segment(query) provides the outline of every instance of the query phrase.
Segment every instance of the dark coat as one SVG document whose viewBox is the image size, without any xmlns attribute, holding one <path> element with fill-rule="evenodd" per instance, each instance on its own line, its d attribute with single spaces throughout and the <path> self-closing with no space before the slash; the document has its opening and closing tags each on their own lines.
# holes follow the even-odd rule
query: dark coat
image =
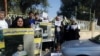
<svg viewBox="0 0 100 56">
<path fill-rule="evenodd" d="M 28 16 L 28 18 L 24 19 L 25 23 L 26 28 L 27 27 L 31 27 L 30 19 L 31 20 Z"/>
<path fill-rule="evenodd" d="M 78 26 L 75 30 L 71 28 L 71 24 L 69 27 L 70 28 L 66 30 L 66 29 L 68 26 L 68 24 L 65 28 L 64 36 L 65 35 L 64 37 L 66 41 L 73 40 L 78 40 L 80 37 L 79 33 L 80 29 L 78 29 Z"/>
</svg>

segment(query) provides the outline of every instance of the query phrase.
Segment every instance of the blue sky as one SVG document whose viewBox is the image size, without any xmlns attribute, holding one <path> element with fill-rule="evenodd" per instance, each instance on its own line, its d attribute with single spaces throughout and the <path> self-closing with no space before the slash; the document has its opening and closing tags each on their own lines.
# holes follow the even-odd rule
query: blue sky
<svg viewBox="0 0 100 56">
<path fill-rule="evenodd" d="M 61 5 L 61 4 L 60 0 L 48 0 L 48 1 L 50 5 L 50 7 L 48 9 L 48 14 L 50 18 L 52 18 L 56 16 L 58 14 L 56 14 L 58 10 L 59 12 L 59 9 Z"/>
</svg>

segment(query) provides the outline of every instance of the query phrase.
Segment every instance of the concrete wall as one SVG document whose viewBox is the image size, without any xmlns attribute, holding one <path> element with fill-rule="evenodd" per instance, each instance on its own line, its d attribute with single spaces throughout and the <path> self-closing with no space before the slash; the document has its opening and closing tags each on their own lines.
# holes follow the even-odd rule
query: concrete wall
<svg viewBox="0 0 100 56">
<path fill-rule="evenodd" d="M 95 32 L 89 31 L 80 31 L 80 39 L 88 39 L 96 36 L 100 34 L 100 31 L 93 31 Z"/>
<path fill-rule="evenodd" d="M 81 29 L 80 34 L 80 39 L 88 39 L 96 36 L 100 34 L 100 26 L 97 25 L 97 20 L 91 21 L 80 21 L 79 19 L 78 24 L 79 24 Z"/>
</svg>

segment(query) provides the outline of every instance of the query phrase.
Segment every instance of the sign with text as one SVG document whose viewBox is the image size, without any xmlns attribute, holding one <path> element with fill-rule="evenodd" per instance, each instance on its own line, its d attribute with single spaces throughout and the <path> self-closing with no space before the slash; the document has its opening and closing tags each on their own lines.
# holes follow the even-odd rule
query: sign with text
<svg viewBox="0 0 100 56">
<path fill-rule="evenodd" d="M 4 36 L 11 35 L 16 35 L 29 34 L 34 34 L 34 30 L 31 28 L 11 28 L 3 30 L 3 32 Z"/>
<path fill-rule="evenodd" d="M 0 56 L 6 55 L 4 56 L 11 56 L 16 53 L 18 52 L 19 48 L 19 45 L 22 45 L 22 49 L 20 46 L 22 52 L 25 51 L 26 52 L 28 56 L 33 56 L 33 47 L 31 47 L 35 44 L 33 44 L 34 34 L 34 29 L 30 28 L 7 28 L 9 29 L 5 29 L 2 31 L 3 35 L 3 42 L 0 43 L 0 47 L 4 48 L 5 52 L 4 51 L 3 55 Z M 15 54 L 17 55 L 19 54 Z M 6 53 L 6 54 L 5 55 L 5 53 Z"/>
<path fill-rule="evenodd" d="M 51 56 L 62 56 L 62 53 L 51 53 Z"/>
</svg>

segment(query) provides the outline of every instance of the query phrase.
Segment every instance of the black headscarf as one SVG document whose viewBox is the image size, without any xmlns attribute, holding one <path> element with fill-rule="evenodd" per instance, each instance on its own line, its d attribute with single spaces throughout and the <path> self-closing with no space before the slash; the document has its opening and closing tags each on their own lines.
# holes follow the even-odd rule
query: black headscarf
<svg viewBox="0 0 100 56">
<path fill-rule="evenodd" d="M 25 27 L 25 25 L 23 17 L 19 17 L 20 16 L 16 17 L 14 21 L 13 20 L 12 24 L 10 28 L 23 28 Z M 20 18 L 23 20 L 23 25 L 24 26 L 20 27 L 17 25 L 17 22 L 19 19 Z"/>
</svg>

